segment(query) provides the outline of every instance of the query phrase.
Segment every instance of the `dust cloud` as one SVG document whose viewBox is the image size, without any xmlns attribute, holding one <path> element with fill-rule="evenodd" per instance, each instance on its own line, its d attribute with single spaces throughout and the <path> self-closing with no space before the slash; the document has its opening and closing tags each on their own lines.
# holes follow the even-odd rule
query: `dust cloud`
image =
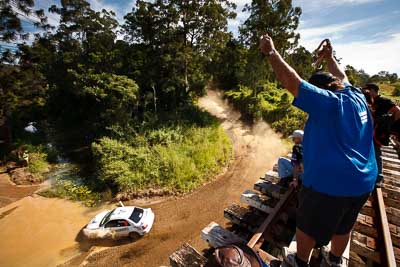
<svg viewBox="0 0 400 267">
<path fill-rule="evenodd" d="M 213 91 L 209 90 L 207 95 L 199 100 L 199 106 L 212 114 L 222 120 L 222 127 L 227 131 L 231 138 L 236 149 L 241 149 L 246 145 L 250 152 L 247 156 L 252 160 L 252 164 L 256 170 L 261 169 L 265 172 L 265 166 L 269 166 L 271 162 L 276 161 L 276 157 L 280 155 L 284 155 L 287 151 L 281 140 L 281 136 L 274 132 L 268 124 L 261 120 L 251 125 L 248 125 L 241 121 L 241 114 L 230 106 L 227 101 L 223 99 L 223 93 L 219 91 Z"/>
</svg>

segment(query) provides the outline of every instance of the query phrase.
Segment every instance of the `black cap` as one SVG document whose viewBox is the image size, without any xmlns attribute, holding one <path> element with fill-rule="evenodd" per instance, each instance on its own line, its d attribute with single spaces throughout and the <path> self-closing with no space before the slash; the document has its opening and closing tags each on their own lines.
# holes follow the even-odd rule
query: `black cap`
<svg viewBox="0 0 400 267">
<path fill-rule="evenodd" d="M 331 74 L 327 72 L 316 72 L 318 73 L 313 74 L 309 80 L 309 84 L 310 83 L 320 88 L 329 89 L 328 83 L 329 84 L 334 81 L 335 81 L 335 77 Z"/>
<path fill-rule="evenodd" d="M 379 90 L 379 86 L 376 84 L 372 83 L 368 83 L 368 85 L 367 83 L 363 89 L 372 89 L 376 91 L 377 93 Z"/>
</svg>

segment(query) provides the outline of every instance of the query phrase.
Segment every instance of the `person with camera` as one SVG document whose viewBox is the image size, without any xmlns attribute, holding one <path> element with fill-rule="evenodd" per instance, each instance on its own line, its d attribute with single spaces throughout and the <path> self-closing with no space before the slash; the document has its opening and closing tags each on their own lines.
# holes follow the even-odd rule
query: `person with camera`
<svg viewBox="0 0 400 267">
<path fill-rule="evenodd" d="M 393 101 L 386 97 L 381 96 L 379 93 L 379 86 L 373 83 L 367 83 L 363 89 L 364 94 L 366 97 L 373 115 L 374 119 L 374 142 L 375 154 L 378 167 L 378 174 L 376 184 L 377 187 L 380 187 L 383 181 L 383 168 L 381 146 L 388 146 L 390 137 L 393 134 L 398 137 L 398 126 L 400 122 L 400 109 Z"/>
<path fill-rule="evenodd" d="M 309 259 L 313 248 L 317 245 L 326 245 L 331 242 L 331 250 L 324 249 L 322 266 L 342 266 L 342 256 L 349 241 L 351 230 L 357 218 L 359 212 L 374 188 L 377 175 L 377 168 L 373 143 L 373 119 L 365 98 L 361 90 L 351 86 L 345 73 L 341 68 L 333 55 L 330 43 L 324 46 L 321 56 L 327 63 L 330 73 L 320 72 L 314 74 L 308 82 L 302 79 L 292 67 L 288 65 L 275 48 L 271 37 L 267 33 L 260 39 L 260 49 L 267 57 L 277 78 L 286 89 L 295 96 L 293 105 L 304 111 L 309 115 L 304 131 L 303 147 L 304 173 L 303 184 L 298 197 L 298 204 L 296 223 L 296 231 L 297 251 L 293 252 L 284 247 L 283 253 L 284 261 L 291 266 L 308 266 Z"/>
</svg>

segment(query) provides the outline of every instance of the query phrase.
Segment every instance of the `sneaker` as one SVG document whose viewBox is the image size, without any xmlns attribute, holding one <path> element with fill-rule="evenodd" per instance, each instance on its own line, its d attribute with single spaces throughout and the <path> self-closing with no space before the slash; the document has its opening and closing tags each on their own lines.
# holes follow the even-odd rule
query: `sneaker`
<svg viewBox="0 0 400 267">
<path fill-rule="evenodd" d="M 281 265 L 283 266 L 298 267 L 298 265 L 296 261 L 296 253 L 297 252 L 291 251 L 290 252 L 288 247 L 283 247 L 282 252 L 283 259 L 284 263 Z"/>
<path fill-rule="evenodd" d="M 340 267 L 344 266 L 343 264 L 343 260 L 341 257 L 340 262 L 332 262 L 329 257 L 329 250 L 327 246 L 323 246 L 321 249 L 322 258 L 321 262 L 320 267 Z"/>
</svg>

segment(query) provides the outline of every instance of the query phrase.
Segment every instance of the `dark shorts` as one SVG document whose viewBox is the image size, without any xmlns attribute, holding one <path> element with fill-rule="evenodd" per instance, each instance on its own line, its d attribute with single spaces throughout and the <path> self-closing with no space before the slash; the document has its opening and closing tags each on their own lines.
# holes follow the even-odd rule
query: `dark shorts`
<svg viewBox="0 0 400 267">
<path fill-rule="evenodd" d="M 314 191 L 311 189 L 303 186 L 300 191 L 298 197 L 299 206 L 297 210 L 297 215 L 296 222 L 299 229 L 308 235 L 314 238 L 318 246 L 327 245 L 331 239 L 333 235 L 343 235 L 350 232 L 358 216 L 358 214 L 370 195 L 370 193 L 368 193 L 358 197 L 337 197 L 328 195 Z"/>
</svg>

